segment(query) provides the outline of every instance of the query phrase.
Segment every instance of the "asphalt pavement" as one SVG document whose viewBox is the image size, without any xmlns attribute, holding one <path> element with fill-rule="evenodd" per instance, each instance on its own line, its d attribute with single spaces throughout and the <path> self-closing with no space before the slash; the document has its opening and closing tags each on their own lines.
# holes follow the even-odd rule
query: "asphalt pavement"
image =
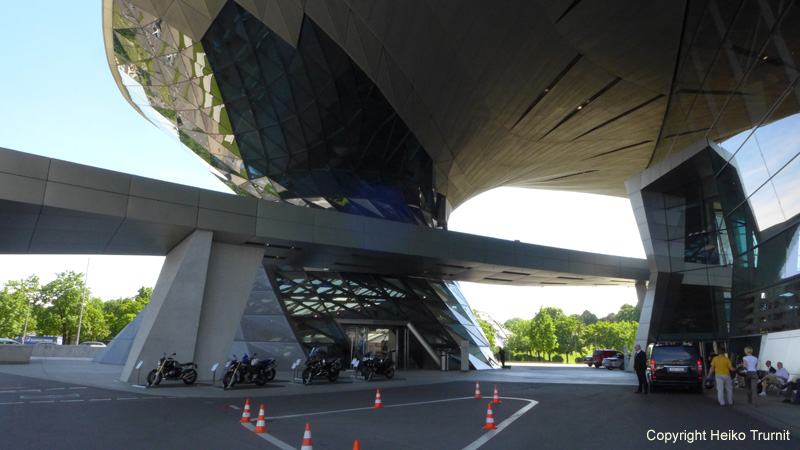
<svg viewBox="0 0 800 450">
<path fill-rule="evenodd" d="M 0 447 L 19 449 L 132 449 L 178 446 L 182 448 L 300 448 L 306 424 L 310 425 L 313 443 L 318 448 L 350 449 L 358 439 L 361 449 L 426 449 L 607 448 L 624 449 L 690 445 L 695 448 L 751 448 L 764 442 L 772 449 L 797 448 L 800 407 L 781 403 L 777 396 L 759 397 L 759 408 L 747 407 L 744 390 L 735 390 L 735 407 L 719 407 L 714 390 L 699 395 L 681 391 L 665 391 L 645 396 L 635 393 L 635 376 L 630 373 L 577 366 L 545 365 L 517 365 L 510 369 L 478 372 L 398 371 L 394 379 L 377 378 L 369 383 L 346 373 L 335 383 L 320 379 L 309 386 L 292 382 L 292 372 L 282 372 L 263 388 L 247 384 L 227 391 L 207 385 L 186 386 L 179 382 L 164 382 L 156 388 L 139 388 L 117 381 L 122 367 L 97 364 L 86 360 L 37 359 L 24 366 L 0 366 Z M 265 410 L 265 434 L 252 433 L 262 403 Z M 243 408 L 249 399 L 253 424 L 240 424 Z M 490 405 L 497 430 L 485 430 Z M 501 403 L 491 403 L 496 385 Z M 382 408 L 374 408 L 379 388 Z M 482 398 L 475 398 L 476 381 L 481 389 Z"/>
</svg>

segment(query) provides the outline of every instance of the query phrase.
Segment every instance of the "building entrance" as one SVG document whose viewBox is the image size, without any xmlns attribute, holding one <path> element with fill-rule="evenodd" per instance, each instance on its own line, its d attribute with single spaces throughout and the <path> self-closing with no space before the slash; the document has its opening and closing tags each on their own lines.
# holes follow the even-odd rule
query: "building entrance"
<svg viewBox="0 0 800 450">
<path fill-rule="evenodd" d="M 406 326 L 394 325 L 352 325 L 343 325 L 350 345 L 350 361 L 356 359 L 360 361 L 362 357 L 370 353 L 377 356 L 389 356 L 395 363 L 397 369 L 408 369 L 408 332 Z"/>
</svg>

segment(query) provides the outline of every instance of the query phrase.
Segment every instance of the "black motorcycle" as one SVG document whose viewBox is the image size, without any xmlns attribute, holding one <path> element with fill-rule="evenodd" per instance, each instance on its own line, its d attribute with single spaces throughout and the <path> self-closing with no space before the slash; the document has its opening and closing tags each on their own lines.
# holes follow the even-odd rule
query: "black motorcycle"
<svg viewBox="0 0 800 450">
<path fill-rule="evenodd" d="M 309 385 L 314 377 L 327 377 L 331 382 L 335 382 L 338 378 L 342 365 L 341 358 L 328 358 L 316 347 L 310 352 L 306 363 L 306 367 L 302 374 L 302 379 L 304 384 Z"/>
<path fill-rule="evenodd" d="M 186 363 L 181 363 L 172 358 L 177 354 L 174 353 L 168 357 L 165 352 L 164 355 L 159 359 L 157 367 L 148 374 L 147 379 L 148 386 L 158 385 L 163 379 L 170 380 L 182 380 L 186 385 L 193 384 L 197 379 L 197 366 L 194 362 Z"/>
<path fill-rule="evenodd" d="M 234 354 L 233 359 L 226 364 L 227 370 L 223 379 L 223 388 L 226 389 L 232 388 L 236 383 L 254 383 L 261 386 L 274 379 L 276 374 L 276 361 L 272 358 L 264 360 L 258 360 L 255 353 L 251 359 L 246 353 L 243 358 L 239 361 Z"/>
<path fill-rule="evenodd" d="M 390 379 L 394 376 L 395 373 L 394 364 L 390 357 L 375 356 L 369 352 L 367 355 L 363 357 L 359 366 L 361 373 L 365 380 L 371 381 L 374 375 L 383 375 Z"/>
</svg>

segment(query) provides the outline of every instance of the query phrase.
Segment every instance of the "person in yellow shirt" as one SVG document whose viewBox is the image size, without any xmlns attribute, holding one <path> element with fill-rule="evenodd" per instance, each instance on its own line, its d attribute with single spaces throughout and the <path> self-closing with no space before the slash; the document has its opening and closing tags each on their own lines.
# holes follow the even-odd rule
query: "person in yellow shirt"
<svg viewBox="0 0 800 450">
<path fill-rule="evenodd" d="M 723 352 L 712 359 L 710 369 L 706 381 L 712 374 L 716 373 L 715 377 L 718 400 L 721 406 L 726 406 L 726 396 L 727 398 L 727 405 L 733 405 L 733 386 L 731 376 L 731 372 L 736 372 L 730 360 Z"/>
</svg>

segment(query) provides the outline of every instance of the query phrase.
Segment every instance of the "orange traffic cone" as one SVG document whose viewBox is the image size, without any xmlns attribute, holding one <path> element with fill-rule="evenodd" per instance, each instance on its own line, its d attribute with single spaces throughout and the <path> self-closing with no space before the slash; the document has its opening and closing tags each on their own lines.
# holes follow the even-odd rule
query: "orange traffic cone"
<svg viewBox="0 0 800 450">
<path fill-rule="evenodd" d="M 496 385 L 495 385 L 494 389 L 494 393 L 492 402 L 493 404 L 497 404 L 501 403 Z"/>
<path fill-rule="evenodd" d="M 482 398 L 480 391 L 479 382 L 476 382 L 476 385 L 474 398 Z"/>
<path fill-rule="evenodd" d="M 301 445 L 301 450 L 312 450 L 312 440 L 310 428 L 310 423 L 307 423 L 306 426 L 303 438 L 302 447 Z"/>
<path fill-rule="evenodd" d="M 482 428 L 487 429 L 497 429 L 495 425 L 491 406 L 491 401 L 488 405 L 488 409 L 487 413 L 485 426 Z"/>
<path fill-rule="evenodd" d="M 267 433 L 266 429 L 265 428 L 265 420 L 263 404 L 262 404 L 260 408 L 255 430 L 253 431 L 256 433 Z"/>
<path fill-rule="evenodd" d="M 246 402 L 240 423 L 251 423 L 250 407 L 249 400 L 247 398 Z"/>
<path fill-rule="evenodd" d="M 380 391 L 378 388 L 377 392 L 374 406 L 372 407 L 377 408 L 383 408 L 381 398 Z"/>
<path fill-rule="evenodd" d="M 354 445 L 353 450 L 360 450 L 360 445 L 358 440 L 355 440 L 355 441 Z"/>
</svg>

